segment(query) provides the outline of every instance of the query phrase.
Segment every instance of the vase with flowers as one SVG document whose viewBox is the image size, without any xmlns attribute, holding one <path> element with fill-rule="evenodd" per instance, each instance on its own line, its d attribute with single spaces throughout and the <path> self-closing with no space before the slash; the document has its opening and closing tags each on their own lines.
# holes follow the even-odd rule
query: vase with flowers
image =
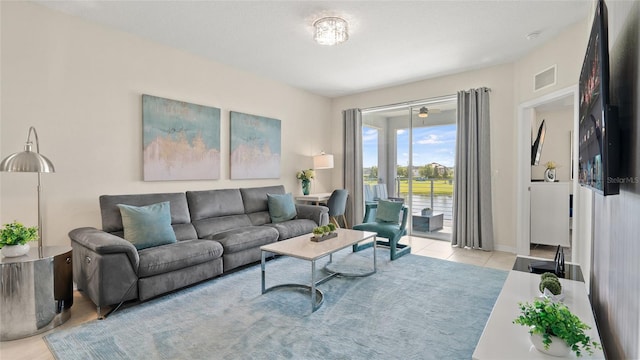
<svg viewBox="0 0 640 360">
<path fill-rule="evenodd" d="M 556 178 L 556 167 L 557 167 L 556 163 L 552 161 L 549 161 L 545 164 L 546 168 L 545 173 L 544 172 L 544 177 L 545 181 L 550 182 L 554 182 Z"/>
<path fill-rule="evenodd" d="M 301 180 L 303 194 L 305 195 L 309 195 L 311 179 L 315 178 L 315 173 L 313 169 L 309 169 L 305 170 L 301 170 L 296 173 L 296 178 L 300 180 Z"/>
</svg>

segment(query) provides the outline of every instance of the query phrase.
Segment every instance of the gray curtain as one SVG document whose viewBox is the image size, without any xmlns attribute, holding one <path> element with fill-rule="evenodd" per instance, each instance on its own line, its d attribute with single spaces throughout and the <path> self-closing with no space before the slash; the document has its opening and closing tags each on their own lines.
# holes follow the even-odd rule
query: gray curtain
<svg viewBox="0 0 640 360">
<path fill-rule="evenodd" d="M 458 132 L 456 147 L 455 179 L 453 217 L 452 246 L 486 250 L 493 250 L 492 200 L 491 191 L 490 129 L 489 91 L 488 87 L 458 92 L 457 126 Z"/>
<path fill-rule="evenodd" d="M 349 109 L 343 111 L 344 127 L 344 152 L 345 156 L 344 165 L 344 185 L 349 193 L 345 215 L 349 224 L 353 225 L 360 224 L 363 218 L 363 174 L 362 151 L 362 115 L 360 109 Z"/>
</svg>

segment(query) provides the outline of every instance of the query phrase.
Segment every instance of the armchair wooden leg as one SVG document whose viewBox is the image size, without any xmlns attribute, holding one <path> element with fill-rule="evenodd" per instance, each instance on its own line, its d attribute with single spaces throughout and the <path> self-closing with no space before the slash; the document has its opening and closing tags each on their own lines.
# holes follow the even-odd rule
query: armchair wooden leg
<svg viewBox="0 0 640 360">
<path fill-rule="evenodd" d="M 331 216 L 329 220 L 329 222 L 334 224 L 337 228 L 340 228 L 340 225 L 337 220 L 334 216 Z"/>
</svg>

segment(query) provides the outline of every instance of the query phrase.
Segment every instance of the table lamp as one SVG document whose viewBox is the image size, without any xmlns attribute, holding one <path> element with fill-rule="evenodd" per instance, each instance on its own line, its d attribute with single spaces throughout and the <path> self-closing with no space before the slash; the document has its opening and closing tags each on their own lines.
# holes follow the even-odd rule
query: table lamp
<svg viewBox="0 0 640 360">
<path fill-rule="evenodd" d="M 334 159 L 333 155 L 329 154 L 325 154 L 323 150 L 320 155 L 313 156 L 313 168 L 316 169 L 332 169 L 334 166 Z"/>
</svg>

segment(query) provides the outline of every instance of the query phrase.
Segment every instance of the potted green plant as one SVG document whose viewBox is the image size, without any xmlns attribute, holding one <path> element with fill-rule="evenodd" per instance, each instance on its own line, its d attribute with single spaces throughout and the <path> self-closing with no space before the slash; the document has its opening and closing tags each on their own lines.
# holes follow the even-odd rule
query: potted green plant
<svg viewBox="0 0 640 360">
<path fill-rule="evenodd" d="M 576 356 L 580 357 L 585 350 L 588 354 L 593 354 L 593 350 L 601 348 L 600 344 L 594 341 L 584 332 L 591 328 L 581 321 L 576 315 L 572 313 L 565 304 L 553 302 L 545 298 L 543 299 L 535 299 L 533 303 L 518 303 L 521 311 L 520 315 L 512 323 L 530 327 L 531 340 L 533 344 L 539 351 L 556 356 L 565 356 L 571 351 L 575 352 Z"/>
<path fill-rule="evenodd" d="M 335 226 L 334 224 L 330 224 L 328 225 L 321 226 L 315 227 L 312 231 L 313 235 L 311 238 L 312 241 L 317 242 L 323 241 L 337 236 L 337 233 L 333 232 L 335 230 Z"/>
<path fill-rule="evenodd" d="M 25 255 L 28 252 L 30 247 L 28 242 L 37 240 L 38 236 L 38 229 L 36 226 L 32 227 L 27 227 L 16 221 L 11 222 L 13 223 L 5 224 L 0 231 L 0 246 L 2 255 L 6 257 L 12 257 Z"/>
<path fill-rule="evenodd" d="M 539 288 L 540 292 L 544 294 L 546 288 L 552 295 L 560 295 L 562 291 L 562 287 L 560 282 L 558 278 L 555 274 L 549 272 L 545 272 L 547 273 L 542 274 L 540 283 L 539 284 Z"/>
</svg>

